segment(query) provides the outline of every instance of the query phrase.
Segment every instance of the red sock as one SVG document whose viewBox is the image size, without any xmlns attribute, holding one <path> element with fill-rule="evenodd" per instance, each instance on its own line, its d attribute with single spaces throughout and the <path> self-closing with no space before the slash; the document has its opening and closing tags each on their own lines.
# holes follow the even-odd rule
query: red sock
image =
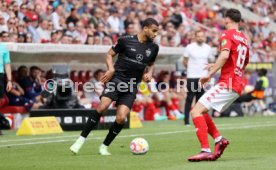
<svg viewBox="0 0 276 170">
<path fill-rule="evenodd" d="M 201 148 L 211 148 L 209 147 L 208 136 L 208 129 L 207 125 L 203 116 L 198 116 L 200 117 L 193 118 L 194 125 L 196 129 L 196 134 L 201 145 Z"/>
<path fill-rule="evenodd" d="M 220 136 L 220 134 L 216 127 L 216 126 L 212 120 L 212 119 L 208 113 L 204 113 L 203 115 L 208 128 L 208 132 L 213 138 L 214 139 Z"/>
</svg>

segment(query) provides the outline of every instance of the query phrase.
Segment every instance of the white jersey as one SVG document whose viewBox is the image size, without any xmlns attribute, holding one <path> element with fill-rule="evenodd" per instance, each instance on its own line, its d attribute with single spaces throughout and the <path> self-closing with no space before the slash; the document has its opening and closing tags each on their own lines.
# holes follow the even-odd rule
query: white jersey
<svg viewBox="0 0 276 170">
<path fill-rule="evenodd" d="M 188 58 L 187 77 L 188 78 L 200 78 L 207 75 L 209 71 L 205 70 L 204 71 L 204 67 L 208 64 L 208 59 L 213 59 L 212 53 L 212 49 L 211 48 L 208 44 L 204 43 L 201 45 L 199 45 L 199 44 L 195 42 L 190 44 L 185 48 L 184 54 L 185 55 L 183 56 Z"/>
</svg>

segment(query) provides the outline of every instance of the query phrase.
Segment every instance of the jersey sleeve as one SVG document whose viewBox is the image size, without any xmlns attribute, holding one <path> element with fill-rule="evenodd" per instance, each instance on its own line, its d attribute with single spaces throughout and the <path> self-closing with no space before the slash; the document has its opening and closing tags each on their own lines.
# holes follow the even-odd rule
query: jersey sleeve
<svg viewBox="0 0 276 170">
<path fill-rule="evenodd" d="M 153 57 L 151 59 L 149 63 L 149 65 L 152 65 L 155 61 L 159 51 L 159 47 L 157 44 L 153 53 Z"/>
<path fill-rule="evenodd" d="M 122 53 L 124 50 L 125 46 L 125 42 L 124 38 L 119 38 L 117 41 L 117 45 L 116 43 L 113 47 L 112 45 L 112 48 L 115 53 Z"/>
<path fill-rule="evenodd" d="M 3 49 L 4 52 L 3 57 L 4 64 L 9 64 L 10 62 L 10 54 L 7 48 L 5 46 Z"/>
<path fill-rule="evenodd" d="M 220 51 L 226 50 L 230 51 L 232 44 L 231 39 L 228 37 L 230 36 L 225 33 L 222 33 L 221 37 L 220 38 L 220 43 L 219 41 L 220 45 Z"/>
</svg>

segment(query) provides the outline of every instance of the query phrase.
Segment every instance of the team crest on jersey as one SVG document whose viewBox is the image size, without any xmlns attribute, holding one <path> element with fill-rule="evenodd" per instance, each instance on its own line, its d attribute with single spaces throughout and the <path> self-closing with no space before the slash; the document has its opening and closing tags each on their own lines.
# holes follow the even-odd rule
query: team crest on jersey
<svg viewBox="0 0 276 170">
<path fill-rule="evenodd" d="M 148 48 L 146 51 L 146 55 L 148 58 L 151 54 L 151 50 Z"/>
<path fill-rule="evenodd" d="M 224 47 L 226 45 L 227 41 L 226 39 L 223 39 L 221 43 L 221 47 Z"/>
<path fill-rule="evenodd" d="M 143 59 L 143 55 L 141 54 L 137 54 L 136 57 L 137 62 L 138 61 L 142 61 Z"/>
</svg>

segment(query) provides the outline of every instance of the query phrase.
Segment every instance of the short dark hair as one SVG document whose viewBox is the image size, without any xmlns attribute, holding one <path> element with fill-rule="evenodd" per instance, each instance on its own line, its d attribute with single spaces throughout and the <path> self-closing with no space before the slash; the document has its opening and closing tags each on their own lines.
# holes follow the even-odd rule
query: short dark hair
<svg viewBox="0 0 276 170">
<path fill-rule="evenodd" d="M 160 26 L 159 25 L 159 24 L 155 19 L 151 18 L 149 18 L 145 19 L 142 23 L 142 28 L 146 27 L 147 26 L 148 27 L 152 25 Z"/>
<path fill-rule="evenodd" d="M 262 68 L 258 70 L 257 71 L 259 76 L 266 76 L 267 73 L 267 69 L 263 68 Z"/>
<path fill-rule="evenodd" d="M 30 68 L 30 72 L 37 70 L 41 70 L 39 67 L 35 66 L 31 66 Z"/>
<path fill-rule="evenodd" d="M 231 8 L 227 10 L 225 14 L 225 17 L 228 17 L 233 21 L 237 23 L 239 23 L 240 22 L 242 18 L 241 19 L 241 14 L 239 10 L 232 8 Z"/>
<path fill-rule="evenodd" d="M 98 73 L 104 73 L 104 70 L 100 69 L 98 69 L 94 72 L 93 76 L 94 78 L 100 74 Z"/>
</svg>

